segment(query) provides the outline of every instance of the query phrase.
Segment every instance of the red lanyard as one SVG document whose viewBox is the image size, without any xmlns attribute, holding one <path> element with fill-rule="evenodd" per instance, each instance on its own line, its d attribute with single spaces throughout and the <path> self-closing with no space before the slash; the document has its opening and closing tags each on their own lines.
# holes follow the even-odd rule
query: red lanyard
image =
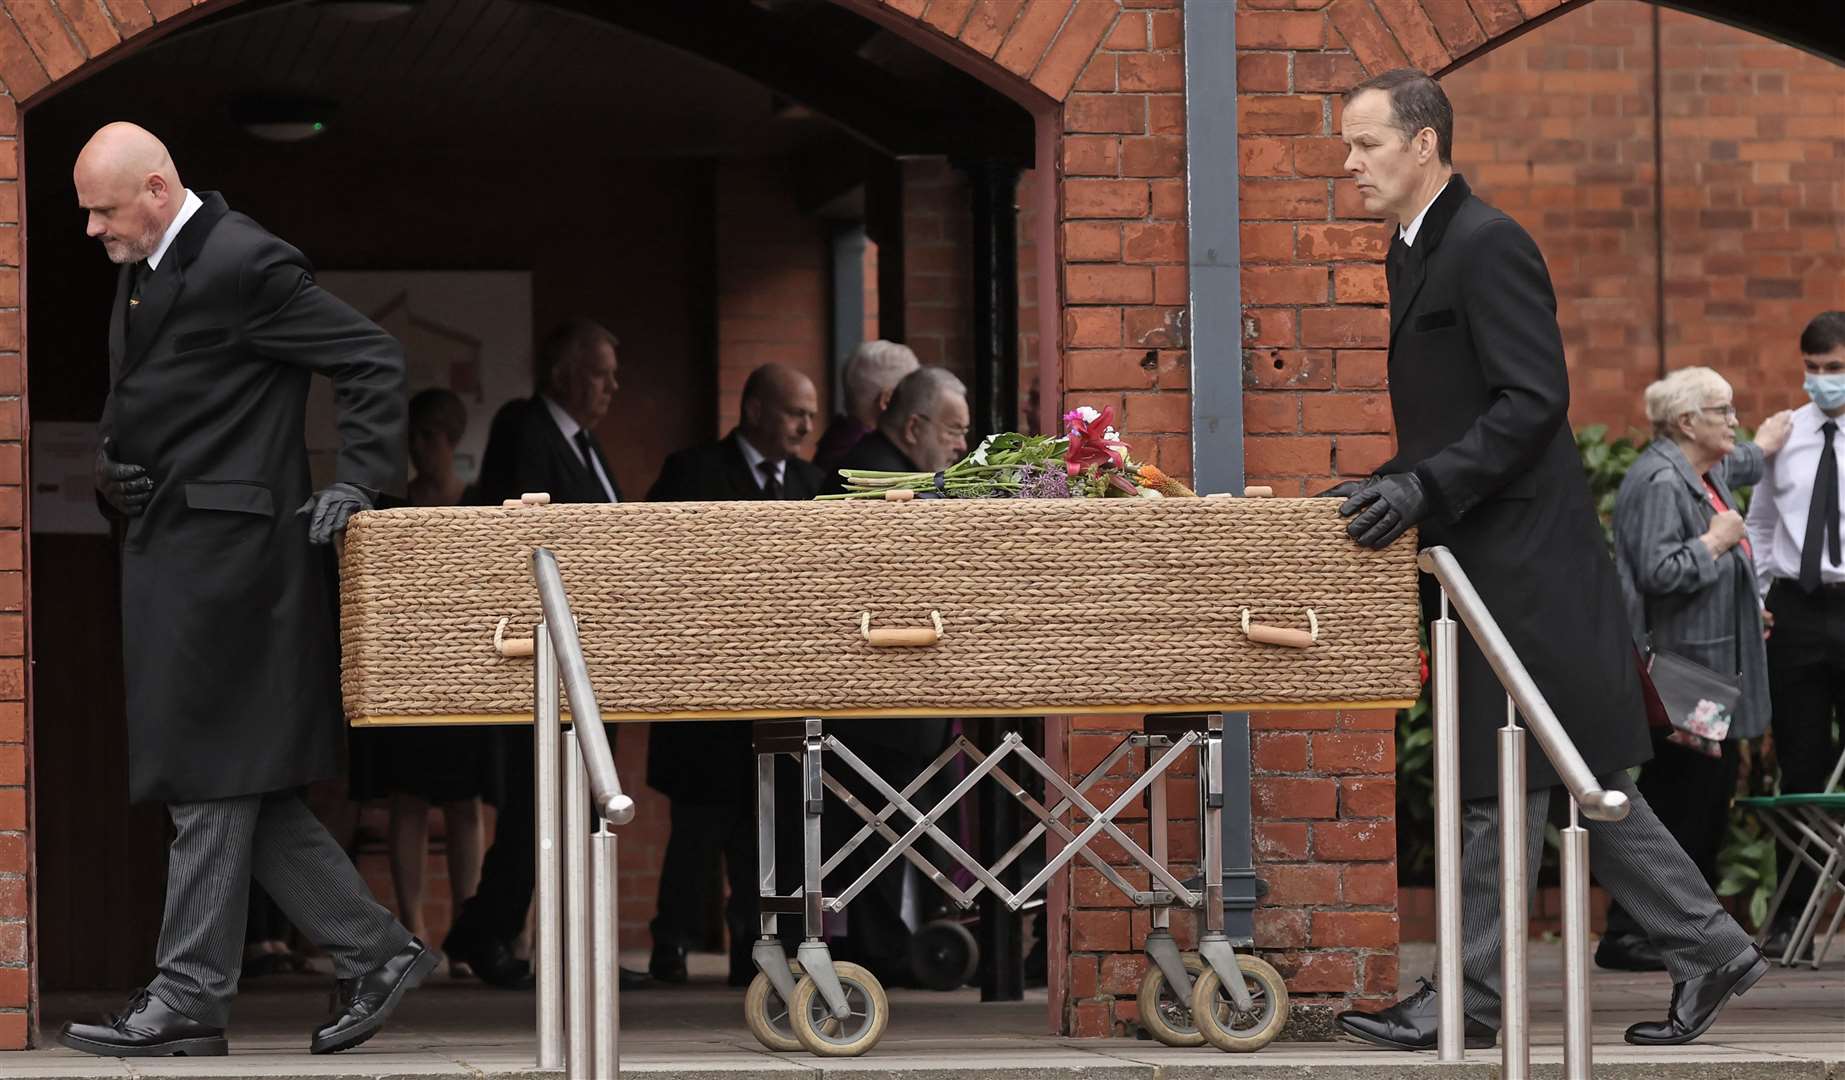
<svg viewBox="0 0 1845 1080">
<path fill-rule="evenodd" d="M 1716 512 L 1721 513 L 1729 509 L 1722 500 L 1717 490 L 1708 478 L 1704 478 L 1703 483 L 1710 502 Z M 1752 549 L 1749 541 L 1746 536 L 1739 541 L 1740 545 L 1746 556 L 1752 558 Z"/>
</svg>

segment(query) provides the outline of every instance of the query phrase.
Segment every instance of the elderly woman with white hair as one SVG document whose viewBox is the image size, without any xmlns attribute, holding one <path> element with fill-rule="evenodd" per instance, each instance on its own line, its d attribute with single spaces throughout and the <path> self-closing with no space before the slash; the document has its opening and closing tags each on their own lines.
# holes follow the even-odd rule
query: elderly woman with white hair
<svg viewBox="0 0 1845 1080">
<path fill-rule="evenodd" d="M 1637 786 L 1663 823 L 1713 885 L 1737 776 L 1739 740 L 1761 736 L 1769 727 L 1769 703 L 1763 620 L 1745 528 L 1732 488 L 1752 485 L 1764 475 L 1764 461 L 1778 451 L 1789 435 L 1792 413 L 1781 412 L 1762 422 L 1753 443 L 1737 441 L 1732 386 L 1712 369 L 1694 366 L 1672 372 L 1645 390 L 1645 408 L 1655 436 L 1624 476 L 1614 511 L 1614 552 L 1635 642 L 1645 655 L 1673 726 L 1654 730 L 1654 758 L 1644 766 Z M 1664 969 L 1644 927 L 1617 904 L 1610 903 L 1606 931 L 1595 956 L 1600 966 L 1625 970 Z M 1734 698 L 1724 732 L 1721 719 L 1698 737 L 1670 716 L 1690 690 L 1695 701 Z"/>
<path fill-rule="evenodd" d="M 898 383 L 921 365 L 915 353 L 907 346 L 900 343 L 879 339 L 861 343 L 847 362 L 843 377 L 846 409 L 834 417 L 816 445 L 813 462 L 830 481 L 835 479 L 845 456 L 866 436 L 876 429 Z"/>
</svg>

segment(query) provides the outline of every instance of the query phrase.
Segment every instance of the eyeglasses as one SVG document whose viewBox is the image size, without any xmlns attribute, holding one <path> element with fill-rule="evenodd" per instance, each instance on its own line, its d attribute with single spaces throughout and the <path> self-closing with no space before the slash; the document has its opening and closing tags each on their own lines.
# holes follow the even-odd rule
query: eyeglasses
<svg viewBox="0 0 1845 1080">
<path fill-rule="evenodd" d="M 971 430 L 971 425 L 964 425 L 954 426 L 943 423 L 925 414 L 915 414 L 921 418 L 935 424 L 951 435 L 957 438 L 965 439 Z"/>
<path fill-rule="evenodd" d="M 1733 423 L 1738 419 L 1738 414 L 1733 405 L 1702 407 L 1699 411 L 1722 417 Z"/>
</svg>

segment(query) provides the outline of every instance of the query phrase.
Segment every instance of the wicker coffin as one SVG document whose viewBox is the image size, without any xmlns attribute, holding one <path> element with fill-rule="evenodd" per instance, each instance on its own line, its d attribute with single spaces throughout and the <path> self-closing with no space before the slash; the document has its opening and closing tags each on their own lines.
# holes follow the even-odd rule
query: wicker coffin
<svg viewBox="0 0 1845 1080">
<path fill-rule="evenodd" d="M 1412 535 L 1382 553 L 1359 549 L 1344 537 L 1336 501 L 1208 498 L 791 503 L 765 502 L 402 509 L 358 515 L 347 532 L 342 573 L 343 687 L 346 712 L 354 724 L 516 722 L 532 710 L 532 661 L 498 655 L 493 635 L 504 617 L 508 635 L 531 635 L 539 611 L 529 556 L 537 544 L 556 551 L 601 708 L 609 719 L 1106 712 L 1347 704 L 1403 705 L 1418 693 L 1416 576 Z M 1242 621 L 1307 631 L 1310 609 L 1319 631 L 1311 647 L 1293 648 L 1249 640 Z M 941 640 L 922 648 L 874 648 L 864 630 L 930 629 L 939 613 Z"/>
</svg>

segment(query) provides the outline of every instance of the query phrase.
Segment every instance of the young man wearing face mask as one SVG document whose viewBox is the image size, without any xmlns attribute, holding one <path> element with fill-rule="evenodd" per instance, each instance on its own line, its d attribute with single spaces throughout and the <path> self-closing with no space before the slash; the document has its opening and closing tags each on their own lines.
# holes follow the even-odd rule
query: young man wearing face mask
<svg viewBox="0 0 1845 1080">
<path fill-rule="evenodd" d="M 1754 491 L 1746 522 L 1770 632 L 1767 649 L 1773 732 L 1783 794 L 1822 791 L 1841 751 L 1833 736 L 1834 716 L 1845 722 L 1845 559 L 1841 547 L 1845 486 L 1839 460 L 1845 443 L 1845 311 L 1827 311 L 1812 318 L 1800 337 L 1805 391 L 1811 402 L 1794 411 L 1791 434 Z M 1785 954 L 1790 933 L 1814 886 L 1816 876 L 1802 865 L 1797 870 L 1763 949 L 1773 959 Z"/>
</svg>

